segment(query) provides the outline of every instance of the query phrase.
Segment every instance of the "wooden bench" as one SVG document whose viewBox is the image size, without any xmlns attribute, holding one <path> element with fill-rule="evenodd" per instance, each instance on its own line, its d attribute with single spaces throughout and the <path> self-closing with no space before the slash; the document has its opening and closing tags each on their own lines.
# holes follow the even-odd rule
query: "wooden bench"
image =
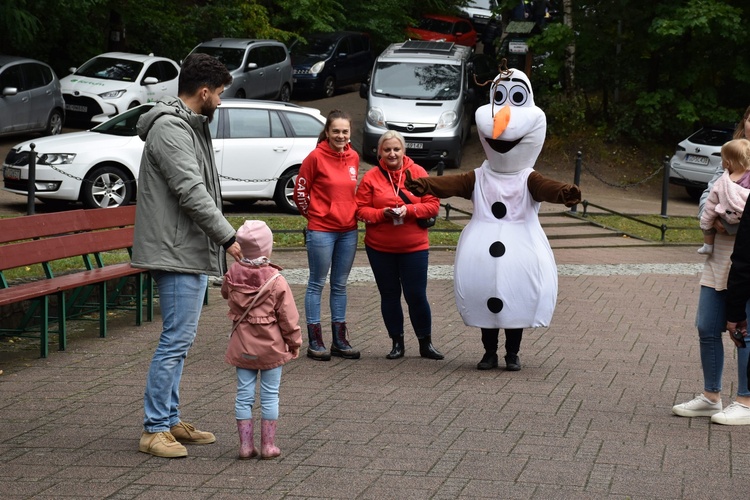
<svg viewBox="0 0 750 500">
<path fill-rule="evenodd" d="M 128 309 L 135 309 L 136 325 L 140 325 L 143 319 L 144 289 L 146 297 L 147 321 L 153 321 L 153 284 L 148 271 L 131 267 L 129 260 L 133 241 L 133 226 L 135 218 L 135 205 L 115 208 L 78 210 L 0 219 L 0 307 L 31 300 L 23 317 L 16 326 L 0 325 L 0 335 L 29 336 L 37 320 L 41 349 L 41 357 L 47 357 L 50 332 L 50 322 L 56 321 L 59 349 L 64 350 L 67 344 L 67 320 L 97 312 L 100 337 L 106 337 L 108 309 L 119 307 L 114 303 L 124 297 L 135 304 Z M 32 267 L 43 269 L 44 276 L 36 276 L 30 280 L 14 280 L 10 284 L 4 273 L 10 269 Z M 127 250 L 127 255 L 114 258 L 128 261 L 105 264 L 107 252 Z M 135 280 L 134 293 L 126 294 L 128 278 Z M 56 313 L 51 315 L 50 300 L 56 296 Z M 58 272 L 64 258 L 67 269 Z"/>
</svg>

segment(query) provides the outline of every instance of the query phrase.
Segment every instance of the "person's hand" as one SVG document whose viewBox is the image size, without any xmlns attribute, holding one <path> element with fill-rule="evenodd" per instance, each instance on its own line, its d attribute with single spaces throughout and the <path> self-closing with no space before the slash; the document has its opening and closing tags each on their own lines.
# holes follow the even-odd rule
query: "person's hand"
<svg viewBox="0 0 750 500">
<path fill-rule="evenodd" d="M 418 181 L 413 179 L 409 170 L 406 170 L 406 179 L 404 185 L 405 188 L 415 195 L 420 197 L 425 195 L 426 191 L 424 187 Z"/>
<path fill-rule="evenodd" d="M 289 351 L 292 355 L 292 359 L 297 359 L 299 356 L 300 347 L 298 346 L 290 346 L 289 349 Z"/>
<path fill-rule="evenodd" d="M 235 241 L 230 247 L 226 250 L 227 254 L 231 255 L 235 260 L 239 262 L 243 257 L 240 245 L 239 243 Z"/>
<path fill-rule="evenodd" d="M 396 219 L 403 218 L 406 212 L 406 206 L 400 206 L 402 207 L 390 208 L 385 208 L 384 213 L 387 218 Z"/>
<path fill-rule="evenodd" d="M 745 337 L 747 337 L 747 319 L 736 323 L 727 321 L 726 328 L 730 335 L 730 337 L 734 344 L 739 348 L 746 347 Z"/>
</svg>

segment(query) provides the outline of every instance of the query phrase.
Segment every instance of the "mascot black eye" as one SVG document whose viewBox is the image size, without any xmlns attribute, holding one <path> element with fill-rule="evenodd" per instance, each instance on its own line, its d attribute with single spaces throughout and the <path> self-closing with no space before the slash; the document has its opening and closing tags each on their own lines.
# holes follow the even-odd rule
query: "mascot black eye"
<svg viewBox="0 0 750 500">
<path fill-rule="evenodd" d="M 495 90 L 493 98 L 495 105 L 499 105 L 503 104 L 506 100 L 508 96 L 508 89 L 502 85 L 498 85 Z"/>
<path fill-rule="evenodd" d="M 529 97 L 529 93 L 526 87 L 521 85 L 515 85 L 510 89 L 509 94 L 512 105 L 518 106 L 522 106 L 527 102 Z"/>
</svg>

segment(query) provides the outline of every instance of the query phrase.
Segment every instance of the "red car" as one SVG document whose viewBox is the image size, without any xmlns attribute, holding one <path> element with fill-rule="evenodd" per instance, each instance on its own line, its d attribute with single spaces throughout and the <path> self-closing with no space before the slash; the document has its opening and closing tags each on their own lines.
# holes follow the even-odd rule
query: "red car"
<svg viewBox="0 0 750 500">
<path fill-rule="evenodd" d="M 432 41 L 445 41 L 475 48 L 477 43 L 477 33 L 471 23 L 467 19 L 451 16 L 433 14 L 423 15 L 416 26 L 411 26 L 407 28 L 407 36 L 413 39 Z"/>
</svg>

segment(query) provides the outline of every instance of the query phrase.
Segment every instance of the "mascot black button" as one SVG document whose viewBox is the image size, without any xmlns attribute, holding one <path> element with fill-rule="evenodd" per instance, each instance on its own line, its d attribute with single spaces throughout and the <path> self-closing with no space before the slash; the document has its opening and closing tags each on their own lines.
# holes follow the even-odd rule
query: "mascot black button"
<svg viewBox="0 0 750 500">
<path fill-rule="evenodd" d="M 507 213 L 507 209 L 504 203 L 498 201 L 498 202 L 493 203 L 491 208 L 493 214 L 497 219 L 501 219 L 505 217 Z"/>
</svg>

